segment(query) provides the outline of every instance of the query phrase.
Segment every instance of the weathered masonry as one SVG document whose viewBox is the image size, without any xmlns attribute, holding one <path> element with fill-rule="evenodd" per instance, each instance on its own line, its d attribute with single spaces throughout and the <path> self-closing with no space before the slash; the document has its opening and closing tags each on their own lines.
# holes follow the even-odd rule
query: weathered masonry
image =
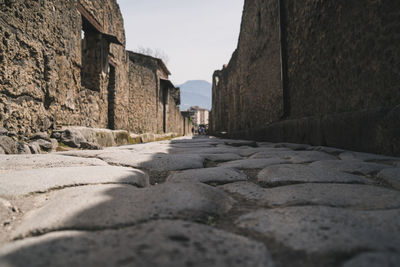
<svg viewBox="0 0 400 267">
<path fill-rule="evenodd" d="M 325 145 L 363 151 L 400 155 L 400 65 L 399 27 L 400 3 L 393 1 L 350 1 L 338 0 L 318 1 L 312 0 L 300 1 L 278 0 L 245 0 L 239 43 L 228 65 L 221 70 L 214 73 L 211 127 L 214 133 L 227 132 L 230 137 L 251 138 L 262 140 L 310 143 L 316 145 Z"/>
<path fill-rule="evenodd" d="M 133 73 L 136 69 L 129 53 L 125 50 L 125 37 L 123 19 L 118 5 L 115 0 L 80 0 L 48 1 L 0 0 L 0 126 L 25 136 L 35 132 L 44 131 L 66 125 L 72 125 L 116 129 L 122 129 L 140 132 L 146 131 L 155 133 L 169 131 L 183 135 L 185 120 L 177 110 L 179 103 L 179 91 L 169 82 L 167 73 L 157 72 L 154 82 L 148 84 L 161 101 L 156 101 L 150 93 L 146 96 L 148 87 L 140 91 L 135 82 L 139 79 L 146 80 L 145 73 Z M 153 105 L 148 109 L 154 109 L 158 112 L 148 114 L 142 122 L 138 117 L 143 115 L 139 102 Z M 163 90 L 165 82 L 168 88 Z M 166 101 L 162 102 L 162 97 L 166 97 Z M 162 66 L 161 60 L 155 59 Z M 164 112 L 164 117 L 158 114 Z"/>
<path fill-rule="evenodd" d="M 180 100 L 180 90 L 174 86 L 168 78 L 170 73 L 162 60 L 152 57 L 128 51 L 129 61 L 129 104 L 128 112 L 129 126 L 129 131 L 136 133 L 143 133 L 150 132 L 161 133 L 172 132 L 176 131 L 180 133 L 189 133 L 189 118 L 182 117 L 179 110 Z"/>
</svg>

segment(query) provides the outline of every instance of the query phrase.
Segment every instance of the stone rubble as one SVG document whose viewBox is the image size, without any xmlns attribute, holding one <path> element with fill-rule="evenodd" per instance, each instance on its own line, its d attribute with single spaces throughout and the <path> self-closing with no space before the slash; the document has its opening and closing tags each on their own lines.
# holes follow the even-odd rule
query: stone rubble
<svg viewBox="0 0 400 267">
<path fill-rule="evenodd" d="M 81 150 L 35 155 L 0 155 L 0 266 L 248 266 L 338 266 L 353 267 L 398 266 L 400 262 L 400 210 L 400 173 L 399 158 L 354 152 L 333 148 L 285 143 L 272 143 L 199 137 L 194 139 L 182 138 L 160 142 L 107 148 L 103 150 Z"/>
</svg>

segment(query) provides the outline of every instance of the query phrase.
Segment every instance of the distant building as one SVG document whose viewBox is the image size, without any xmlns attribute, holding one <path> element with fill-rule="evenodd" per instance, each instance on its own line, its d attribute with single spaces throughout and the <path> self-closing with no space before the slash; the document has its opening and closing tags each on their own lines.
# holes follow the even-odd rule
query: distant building
<svg viewBox="0 0 400 267">
<path fill-rule="evenodd" d="M 207 109 L 201 108 L 198 106 L 193 106 L 195 107 L 191 107 L 190 110 L 193 114 L 193 123 L 195 126 L 204 125 L 208 125 L 209 123 L 209 110 Z"/>
</svg>

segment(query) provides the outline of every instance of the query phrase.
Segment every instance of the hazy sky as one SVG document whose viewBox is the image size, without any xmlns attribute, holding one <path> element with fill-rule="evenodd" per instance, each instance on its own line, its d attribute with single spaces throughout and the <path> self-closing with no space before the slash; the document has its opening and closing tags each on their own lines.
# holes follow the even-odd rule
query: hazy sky
<svg viewBox="0 0 400 267">
<path fill-rule="evenodd" d="M 189 80 L 206 80 L 211 82 L 213 71 L 220 68 L 228 62 L 237 45 L 244 0 L 118 0 L 124 19 L 128 50 L 136 50 L 139 46 L 162 50 L 169 58 L 168 67 L 171 73 L 171 80 L 177 85 Z"/>
</svg>

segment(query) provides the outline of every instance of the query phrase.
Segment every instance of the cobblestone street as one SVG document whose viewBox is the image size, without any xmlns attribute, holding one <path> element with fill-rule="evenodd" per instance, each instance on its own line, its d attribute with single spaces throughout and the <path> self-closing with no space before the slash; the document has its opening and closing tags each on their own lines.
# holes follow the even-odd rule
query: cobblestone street
<svg viewBox="0 0 400 267">
<path fill-rule="evenodd" d="M 279 144 L 198 137 L 110 148 L 94 151 L 79 150 L 39 155 L 0 155 L 0 266 L 248 266 L 343 266 L 347 267 L 376 266 L 398 266 L 400 259 L 400 158 L 354 152 L 333 148 L 283 143 Z"/>
</svg>

